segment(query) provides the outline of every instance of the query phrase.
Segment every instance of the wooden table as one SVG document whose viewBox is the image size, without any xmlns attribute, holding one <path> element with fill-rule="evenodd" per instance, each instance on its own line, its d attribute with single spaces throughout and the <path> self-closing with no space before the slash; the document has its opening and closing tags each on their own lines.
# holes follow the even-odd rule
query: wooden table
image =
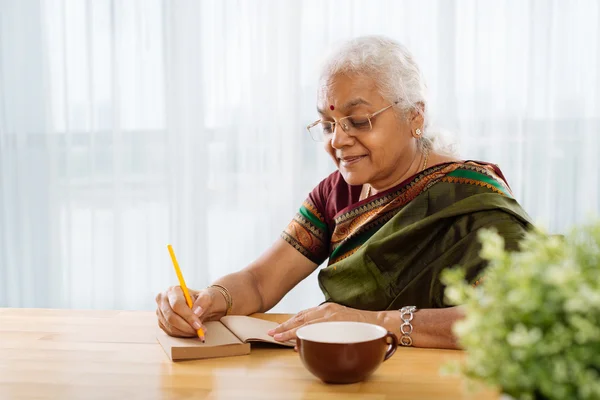
<svg viewBox="0 0 600 400">
<path fill-rule="evenodd" d="M 234 399 L 442 399 L 498 399 L 496 392 L 469 393 L 459 378 L 439 375 L 439 368 L 444 362 L 462 357 L 462 352 L 426 349 L 400 348 L 392 358 L 384 363 L 368 381 L 351 385 L 327 385 L 313 377 L 303 366 L 297 353 L 290 349 L 267 347 L 253 347 L 251 354 L 246 356 L 172 363 L 155 340 L 156 323 L 154 312 L 23 309 L 0 309 L 0 399 Z M 280 314 L 264 314 L 256 316 L 280 322 L 289 316 Z"/>
</svg>

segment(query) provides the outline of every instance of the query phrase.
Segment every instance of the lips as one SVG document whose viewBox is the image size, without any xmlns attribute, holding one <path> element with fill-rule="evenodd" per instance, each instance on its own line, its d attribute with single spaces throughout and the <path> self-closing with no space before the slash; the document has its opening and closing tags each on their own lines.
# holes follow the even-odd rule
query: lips
<svg viewBox="0 0 600 400">
<path fill-rule="evenodd" d="M 350 156 L 340 157 L 339 160 L 342 166 L 348 166 L 356 163 L 368 156 L 365 155 L 361 155 L 357 156 Z"/>
</svg>

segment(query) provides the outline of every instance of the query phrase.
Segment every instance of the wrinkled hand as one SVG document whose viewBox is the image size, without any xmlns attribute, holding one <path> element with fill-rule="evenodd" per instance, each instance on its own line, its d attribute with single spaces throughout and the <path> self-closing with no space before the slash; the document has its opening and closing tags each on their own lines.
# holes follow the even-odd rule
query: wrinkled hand
<svg viewBox="0 0 600 400">
<path fill-rule="evenodd" d="M 204 321 L 219 319 L 222 313 L 216 309 L 216 296 L 221 295 L 213 290 L 208 289 L 200 291 L 188 289 L 193 302 L 193 307 L 190 309 L 186 302 L 183 292 L 180 286 L 174 286 L 158 294 L 155 299 L 157 304 L 157 308 L 156 313 L 159 327 L 169 335 L 179 337 L 193 337 L 197 335 L 196 330 L 202 328 L 206 333 L 206 328 L 203 324 Z"/>
<path fill-rule="evenodd" d="M 350 321 L 376 323 L 376 313 L 368 311 L 354 309 L 333 303 L 326 303 L 322 305 L 302 311 L 276 328 L 267 333 L 276 340 L 282 342 L 296 338 L 296 332 L 300 327 L 318 322 L 333 321 Z"/>
</svg>

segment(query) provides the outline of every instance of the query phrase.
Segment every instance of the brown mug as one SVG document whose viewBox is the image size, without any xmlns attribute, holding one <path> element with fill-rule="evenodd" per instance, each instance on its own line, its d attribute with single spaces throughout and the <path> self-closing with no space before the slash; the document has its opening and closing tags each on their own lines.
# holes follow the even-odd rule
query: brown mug
<svg viewBox="0 0 600 400">
<path fill-rule="evenodd" d="M 382 362 L 388 359 L 395 353 L 398 343 L 396 335 L 377 325 L 359 322 L 339 321 L 341 322 L 324 322 L 307 325 L 300 328 L 296 331 L 298 352 L 305 367 L 314 375 L 327 383 L 353 383 L 362 381 L 372 374 Z"/>
</svg>

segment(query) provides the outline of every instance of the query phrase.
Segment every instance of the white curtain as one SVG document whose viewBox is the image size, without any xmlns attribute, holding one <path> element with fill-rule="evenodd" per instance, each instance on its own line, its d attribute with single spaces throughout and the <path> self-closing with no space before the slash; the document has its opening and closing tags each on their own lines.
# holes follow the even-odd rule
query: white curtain
<svg viewBox="0 0 600 400">
<path fill-rule="evenodd" d="M 315 118 L 316 71 L 324 51 L 334 42 L 363 34 L 386 34 L 406 44 L 417 58 L 427 79 L 435 125 L 453 132 L 460 143 L 462 157 L 499 163 L 519 200 L 534 219 L 557 233 L 596 214 L 600 206 L 599 187 L 600 122 L 600 13 L 598 1 L 395 1 L 314 1 L 52 0 L 0 0 L 0 306 L 139 309 L 152 309 L 155 293 L 177 282 L 165 246 L 172 242 L 190 287 L 202 288 L 220 276 L 244 267 L 276 239 L 309 191 L 334 168 L 318 144 L 311 141 L 304 127 Z M 276 311 L 293 312 L 322 302 L 314 273 L 283 300 Z"/>
</svg>

